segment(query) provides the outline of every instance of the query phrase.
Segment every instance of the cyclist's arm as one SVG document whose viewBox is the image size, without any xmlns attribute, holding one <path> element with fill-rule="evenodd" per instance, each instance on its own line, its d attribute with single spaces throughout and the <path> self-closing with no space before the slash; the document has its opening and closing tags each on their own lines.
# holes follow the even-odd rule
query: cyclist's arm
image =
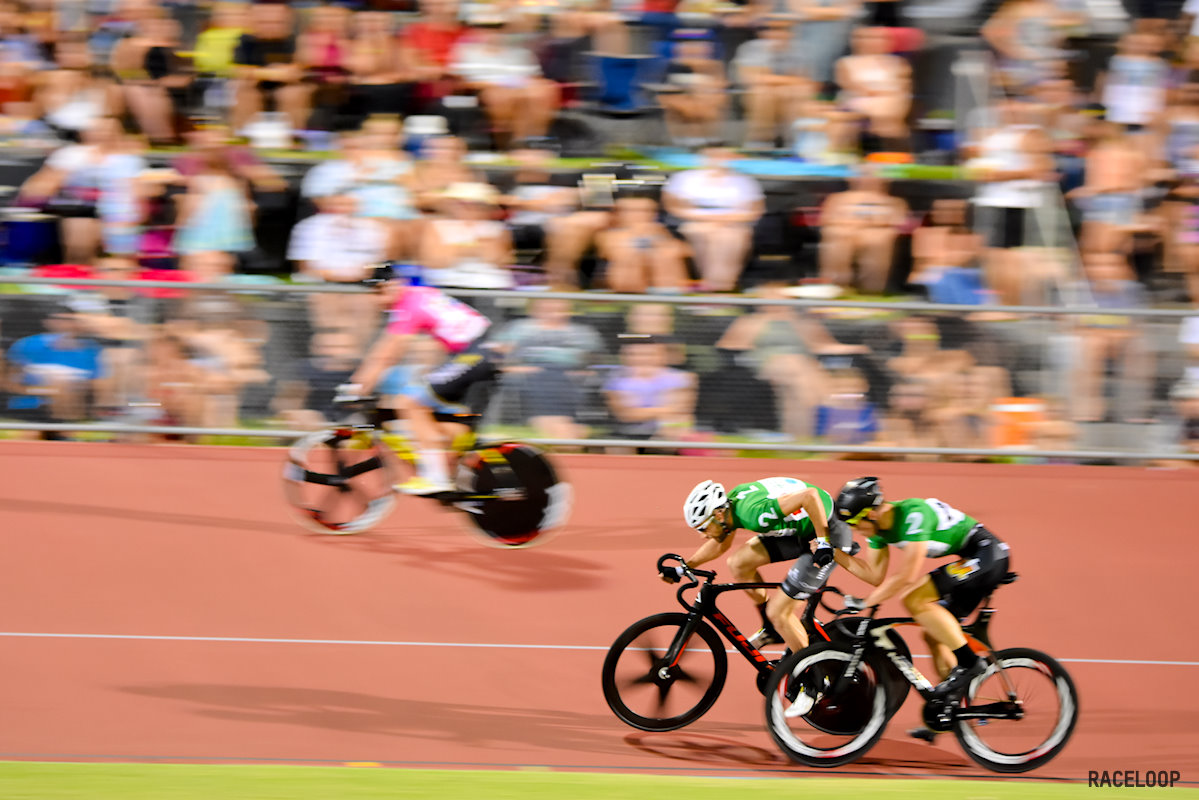
<svg viewBox="0 0 1199 800">
<path fill-rule="evenodd" d="M 412 334 L 394 334 L 384 333 L 374 344 L 350 380 L 351 383 L 360 385 L 363 393 L 368 394 L 372 391 L 384 371 L 398 362 L 406 351 L 409 343 L 412 338 Z"/>
<path fill-rule="evenodd" d="M 828 540 L 828 522 L 826 512 L 817 489 L 809 487 L 803 490 L 787 494 L 778 498 L 779 508 L 784 516 L 789 516 L 801 510 L 806 511 L 813 525 L 816 538 Z"/>
<path fill-rule="evenodd" d="M 877 587 L 882 581 L 886 574 L 889 562 L 889 547 L 878 548 L 863 548 L 862 556 L 852 556 L 838 548 L 833 550 L 836 563 L 858 578 L 871 585 Z"/>
<path fill-rule="evenodd" d="M 902 556 L 897 570 L 879 584 L 875 590 L 863 601 L 867 607 L 879 604 L 895 596 L 905 594 L 925 579 L 922 570 L 928 547 L 928 541 L 910 541 L 902 550 Z"/>
<path fill-rule="evenodd" d="M 717 558 L 729 550 L 733 543 L 738 529 L 732 529 L 722 540 L 708 539 L 685 561 L 687 567 L 694 568 Z"/>
</svg>

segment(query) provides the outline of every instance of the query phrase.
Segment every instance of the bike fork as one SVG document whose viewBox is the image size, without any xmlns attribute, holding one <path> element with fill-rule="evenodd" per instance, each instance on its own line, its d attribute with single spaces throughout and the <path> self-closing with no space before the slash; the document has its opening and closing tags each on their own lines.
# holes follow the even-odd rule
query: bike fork
<svg viewBox="0 0 1199 800">
<path fill-rule="evenodd" d="M 663 664 L 659 668 L 659 677 L 666 678 L 665 672 L 677 666 L 693 635 L 700 618 L 698 614 L 689 614 L 687 621 L 675 637 L 663 658 Z"/>
</svg>

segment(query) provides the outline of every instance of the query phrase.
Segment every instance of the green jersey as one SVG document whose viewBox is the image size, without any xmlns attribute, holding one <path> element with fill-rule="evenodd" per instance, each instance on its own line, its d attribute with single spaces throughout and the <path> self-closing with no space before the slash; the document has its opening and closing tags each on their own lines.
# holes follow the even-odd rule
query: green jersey
<svg viewBox="0 0 1199 800">
<path fill-rule="evenodd" d="M 762 534 L 793 535 L 808 539 L 816 537 L 812 522 L 806 511 L 802 509 L 790 515 L 783 514 L 778 501 L 779 497 L 809 488 L 816 488 L 827 516 L 831 516 L 833 503 L 831 496 L 825 491 L 795 478 L 773 477 L 735 486 L 728 494 L 736 527 Z"/>
<path fill-rule="evenodd" d="M 925 541 L 929 543 L 927 553 L 930 558 L 957 554 L 966 543 L 969 533 L 979 523 L 973 518 L 935 498 L 922 499 L 912 498 L 899 501 L 893 504 L 893 524 L 889 530 L 879 530 L 879 535 L 868 539 L 870 548 L 879 549 L 892 544 L 902 549 L 907 543 Z"/>
</svg>

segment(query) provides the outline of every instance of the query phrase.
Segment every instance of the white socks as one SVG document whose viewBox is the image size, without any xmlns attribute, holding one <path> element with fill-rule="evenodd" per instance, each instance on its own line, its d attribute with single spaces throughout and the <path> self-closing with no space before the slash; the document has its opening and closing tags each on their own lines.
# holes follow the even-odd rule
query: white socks
<svg viewBox="0 0 1199 800">
<path fill-rule="evenodd" d="M 446 462 L 446 455 L 445 451 L 429 450 L 419 451 L 419 471 L 421 475 L 431 482 L 441 484 L 446 484 L 450 483 Z"/>
</svg>

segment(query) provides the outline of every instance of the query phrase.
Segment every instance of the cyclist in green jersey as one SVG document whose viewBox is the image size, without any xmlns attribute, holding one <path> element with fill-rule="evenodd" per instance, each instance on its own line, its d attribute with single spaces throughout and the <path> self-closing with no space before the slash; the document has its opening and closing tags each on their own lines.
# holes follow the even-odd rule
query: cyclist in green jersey
<svg viewBox="0 0 1199 800">
<path fill-rule="evenodd" d="M 824 585 L 835 564 L 832 553 L 834 547 L 852 548 L 852 536 L 849 527 L 830 517 L 833 505 L 829 492 L 795 478 L 773 477 L 736 486 L 727 494 L 723 485 L 710 480 L 699 483 L 691 492 L 683 505 L 687 524 L 708 538 L 685 563 L 692 568 L 710 561 L 729 551 L 739 530 L 749 531 L 753 536 L 729 557 L 728 563 L 734 579 L 741 582 L 763 582 L 758 568 L 771 563 L 794 561 L 777 594 L 770 598 L 764 589 L 747 590 L 761 614 L 763 627 L 749 639 L 756 648 L 784 642 L 795 652 L 807 646 L 807 635 L 794 613 L 799 602 Z M 672 583 L 681 577 L 681 568 L 664 564 L 661 576 Z"/>
<path fill-rule="evenodd" d="M 985 663 L 969 648 L 960 623 L 999 585 L 1009 569 L 1009 546 L 971 517 L 935 498 L 915 498 L 886 502 L 876 477 L 863 477 L 847 483 L 839 492 L 833 515 L 867 537 L 867 547 L 861 556 L 835 552 L 836 563 L 876 588 L 867 597 L 855 604 L 847 597 L 847 604 L 867 609 L 898 595 L 915 621 L 921 625 L 941 681 L 934 691 L 940 697 L 953 697 L 965 689 L 970 680 L 985 670 Z M 924 558 L 956 557 L 951 561 L 926 574 L 923 570 Z M 901 550 L 898 566 L 888 575 L 891 547 Z M 909 733 L 930 742 L 934 734 L 923 727 Z"/>
</svg>

